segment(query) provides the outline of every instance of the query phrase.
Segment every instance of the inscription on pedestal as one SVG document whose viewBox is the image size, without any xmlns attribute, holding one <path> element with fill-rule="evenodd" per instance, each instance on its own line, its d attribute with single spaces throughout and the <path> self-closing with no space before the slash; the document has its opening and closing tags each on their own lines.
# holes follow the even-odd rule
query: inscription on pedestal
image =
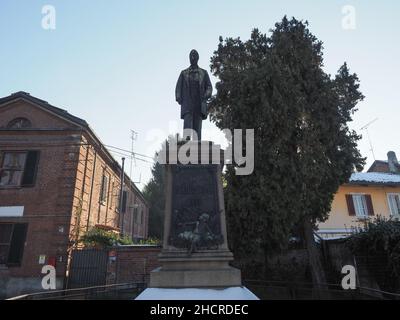
<svg viewBox="0 0 400 320">
<path fill-rule="evenodd" d="M 221 230 L 220 212 L 218 198 L 218 186 L 217 181 L 219 172 L 218 165 L 172 165 L 172 206 L 171 210 L 172 216 L 169 244 L 178 248 L 185 248 L 192 252 L 198 250 L 213 249 L 223 242 L 223 238 Z"/>
</svg>

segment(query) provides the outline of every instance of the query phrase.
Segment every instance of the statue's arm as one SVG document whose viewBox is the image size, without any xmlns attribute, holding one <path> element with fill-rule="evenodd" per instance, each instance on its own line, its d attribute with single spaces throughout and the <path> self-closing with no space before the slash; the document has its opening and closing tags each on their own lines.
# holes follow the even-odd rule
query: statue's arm
<svg viewBox="0 0 400 320">
<path fill-rule="evenodd" d="M 183 74 L 182 71 L 178 79 L 176 86 L 175 94 L 176 96 L 176 100 L 180 105 L 182 102 L 182 90 L 183 78 Z"/>
<path fill-rule="evenodd" d="M 210 78 L 207 72 L 206 71 L 205 81 L 206 81 L 205 85 L 206 83 L 205 99 L 209 99 L 211 97 L 213 89 L 212 86 L 210 79 Z"/>
</svg>

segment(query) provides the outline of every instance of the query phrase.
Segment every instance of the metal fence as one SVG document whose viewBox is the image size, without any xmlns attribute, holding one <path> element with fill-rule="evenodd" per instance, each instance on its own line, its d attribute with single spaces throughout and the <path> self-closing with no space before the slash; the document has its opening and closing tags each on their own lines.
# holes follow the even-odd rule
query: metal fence
<svg viewBox="0 0 400 320">
<path fill-rule="evenodd" d="M 27 294 L 7 299 L 8 300 L 134 300 L 146 287 L 146 283 L 134 283 L 129 283 L 117 284 L 79 288 L 42 292 Z"/>
<path fill-rule="evenodd" d="M 400 294 L 393 293 L 365 287 L 357 287 L 353 290 L 344 290 L 339 284 L 325 284 L 320 287 L 315 287 L 312 283 L 302 282 L 269 281 L 257 280 L 250 280 L 243 280 L 244 285 L 262 300 L 314 300 L 318 299 L 341 300 L 400 300 Z"/>
<path fill-rule="evenodd" d="M 86 287 L 101 286 L 106 284 L 108 251 L 103 249 L 85 249 L 81 250 L 73 250 L 72 252 L 67 287 L 69 289 Z"/>
<path fill-rule="evenodd" d="M 244 280 L 243 284 L 257 296 L 262 300 L 314 300 L 323 298 L 333 300 L 400 300 L 400 294 L 393 293 L 364 287 L 358 287 L 354 290 L 343 290 L 339 284 L 327 284 L 323 286 L 327 288 L 315 288 L 312 283 L 300 282 L 268 281 L 258 280 Z M 42 292 L 23 295 L 7 299 L 9 300 L 134 300 L 146 287 L 146 283 L 135 282 L 133 283 L 127 283 L 62 290 Z"/>
</svg>

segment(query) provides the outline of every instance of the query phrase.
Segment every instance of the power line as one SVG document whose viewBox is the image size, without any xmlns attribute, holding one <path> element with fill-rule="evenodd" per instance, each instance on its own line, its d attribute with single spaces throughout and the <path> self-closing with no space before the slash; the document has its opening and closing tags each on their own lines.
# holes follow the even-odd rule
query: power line
<svg viewBox="0 0 400 320">
<path fill-rule="evenodd" d="M 35 148 L 39 148 L 44 147 L 42 148 L 61 147 L 68 147 L 93 146 L 92 144 L 88 143 L 69 143 L 71 144 L 65 143 L 61 144 L 57 143 L 37 143 L 35 144 L 22 142 L 21 144 L 15 144 L 15 140 L 10 142 L 14 143 L 13 145 L 7 144 L 0 144 L 0 148 L 14 148 L 12 149 L 7 149 L 10 150 L 19 150 L 19 148 L 28 148 L 26 147 Z M 110 148 L 122 151 L 126 153 L 118 152 L 113 150 L 109 150 L 107 151 L 130 157 L 132 157 L 132 152 L 127 150 L 112 146 L 108 145 L 104 145 L 104 147 Z M 154 158 L 142 154 L 134 153 L 133 152 L 134 155 L 147 158 L 153 160 L 154 160 Z M 150 163 L 154 162 L 150 161 L 135 157 L 135 159 L 146 162 Z"/>
<path fill-rule="evenodd" d="M 105 145 L 105 147 L 114 149 L 128 153 L 128 154 L 132 154 L 133 153 L 135 155 L 141 156 L 147 158 L 152 159 L 154 158 L 143 154 L 142 154 L 134 152 L 133 152 L 129 150 L 124 149 L 109 145 Z"/>
<path fill-rule="evenodd" d="M 131 159 L 135 158 L 137 160 L 151 164 L 153 164 L 153 162 L 143 159 L 136 157 L 131 156 L 131 155 L 116 151 L 112 150 L 109 151 L 112 153 L 117 154 L 121 156 L 125 156 L 127 158 Z"/>
</svg>

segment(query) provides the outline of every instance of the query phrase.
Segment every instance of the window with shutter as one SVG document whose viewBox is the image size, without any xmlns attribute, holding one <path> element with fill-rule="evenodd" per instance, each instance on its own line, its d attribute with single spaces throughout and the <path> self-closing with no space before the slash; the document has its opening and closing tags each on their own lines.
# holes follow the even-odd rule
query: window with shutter
<svg viewBox="0 0 400 320">
<path fill-rule="evenodd" d="M 371 195 L 367 194 L 368 195 L 364 195 L 365 200 L 367 208 L 367 213 L 369 216 L 373 216 L 374 214 L 374 210 L 372 202 L 372 198 Z"/>
<path fill-rule="evenodd" d="M 2 162 L 0 172 L 0 186 L 7 187 L 20 186 L 21 184 L 24 171 L 27 154 L 27 152 L 4 152 L 2 159 Z"/>
<path fill-rule="evenodd" d="M 114 184 L 114 180 L 111 185 L 110 196 L 109 207 L 110 209 L 113 208 L 115 195 Z"/>
<path fill-rule="evenodd" d="M 367 216 L 368 214 L 368 212 L 366 200 L 364 195 L 352 195 L 356 214 L 356 216 L 363 217 Z"/>
<path fill-rule="evenodd" d="M 27 224 L 26 224 L 19 223 L 14 225 L 14 227 L 11 241 L 9 254 L 8 259 L 8 264 L 12 264 L 16 265 L 21 263 L 22 259 L 24 246 L 26 238 L 27 228 Z"/>
<path fill-rule="evenodd" d="M 6 224 L 2 223 L 4 224 L 0 224 L 0 265 L 2 265 L 7 264 L 10 245 L 12 234 L 13 228 L 13 224 Z"/>
<path fill-rule="evenodd" d="M 350 194 L 346 194 L 346 199 L 348 210 L 349 215 L 351 216 L 355 216 L 355 209 L 352 195 Z"/>
<path fill-rule="evenodd" d="M 103 175 L 102 178 L 102 180 L 100 192 L 100 200 L 99 200 L 101 204 L 103 204 L 105 203 L 107 199 L 108 187 L 108 177 L 105 175 Z"/>
<path fill-rule="evenodd" d="M 21 264 L 26 237 L 28 224 L 22 223 L 0 223 L 0 264 L 7 265 L 17 265 Z"/>
<path fill-rule="evenodd" d="M 142 217 L 143 219 L 142 211 L 142 207 L 139 207 L 138 217 L 138 221 L 137 224 L 140 225 L 142 224 Z"/>
<path fill-rule="evenodd" d="M 3 152 L 0 158 L 2 159 L 0 165 L 0 187 L 30 187 L 34 185 L 35 181 L 38 163 L 39 155 L 39 151 L 14 151 L 10 152 L 6 151 L 8 152 Z"/>
<path fill-rule="evenodd" d="M 32 186 L 34 185 L 37 172 L 37 169 L 39 157 L 39 151 L 29 151 L 27 154 L 26 160 L 23 177 L 22 180 L 22 186 L 27 187 Z"/>
<path fill-rule="evenodd" d="M 388 199 L 388 202 L 390 210 L 390 214 L 393 216 L 399 216 L 400 214 L 400 194 L 398 193 L 391 193 L 387 195 Z"/>
<path fill-rule="evenodd" d="M 364 218 L 368 216 L 369 215 L 374 215 L 374 213 L 371 196 L 370 195 L 362 194 L 349 194 L 351 195 L 346 195 L 347 204 L 349 213 L 349 215 L 354 215 L 358 217 Z"/>
</svg>

